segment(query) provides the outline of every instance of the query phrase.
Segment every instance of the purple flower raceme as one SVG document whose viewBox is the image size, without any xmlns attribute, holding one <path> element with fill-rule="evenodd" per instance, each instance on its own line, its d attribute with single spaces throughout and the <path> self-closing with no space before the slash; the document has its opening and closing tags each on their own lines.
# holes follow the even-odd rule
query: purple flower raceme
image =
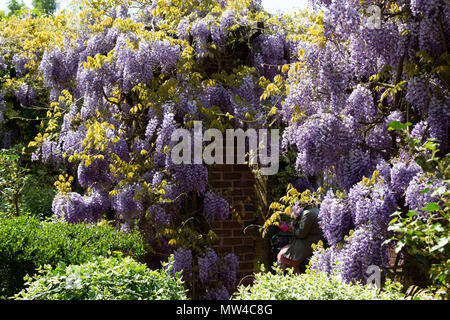
<svg viewBox="0 0 450 320">
<path fill-rule="evenodd" d="M 429 136 L 429 125 L 427 121 L 423 120 L 414 125 L 413 127 L 410 134 L 411 138 L 415 139 L 419 141 L 419 143 L 423 143 Z"/>
<path fill-rule="evenodd" d="M 320 248 L 314 251 L 312 256 L 310 260 L 311 262 L 311 269 L 316 271 L 323 272 L 327 274 L 331 274 L 334 268 L 332 264 L 331 257 L 331 248 L 326 249 Z"/>
<path fill-rule="evenodd" d="M 355 120 L 359 122 L 368 122 L 373 119 L 377 112 L 376 108 L 374 104 L 374 99 L 371 91 L 359 84 L 357 86 L 347 100 L 348 110 Z"/>
<path fill-rule="evenodd" d="M 439 5 L 441 1 L 439 0 L 411 0 L 410 3 L 412 13 L 417 16 L 421 15 L 428 14 L 434 9 L 436 9 Z"/>
<path fill-rule="evenodd" d="M 183 40 L 187 40 L 189 36 L 189 34 L 188 30 L 190 26 L 190 22 L 188 18 L 184 17 L 186 18 L 181 19 L 178 25 L 177 30 L 177 34 L 179 38 Z"/>
<path fill-rule="evenodd" d="M 311 258 L 311 266 L 312 270 L 320 271 L 328 274 L 329 275 L 333 273 L 339 273 L 338 268 L 342 262 L 343 250 L 337 246 L 333 246 L 326 249 L 322 247 L 317 248 L 313 253 L 313 255 Z"/>
<path fill-rule="evenodd" d="M 136 158 L 144 160 L 147 156 L 145 155 L 148 154 L 150 151 L 151 153 L 151 147 L 149 142 L 148 141 L 139 139 L 132 144 L 131 150 Z"/>
<path fill-rule="evenodd" d="M 90 217 L 90 221 L 93 223 L 97 222 L 103 215 L 107 213 L 110 207 L 111 203 L 109 196 L 106 192 L 102 191 L 92 191 L 89 195 L 85 195 L 84 198 L 86 209 Z"/>
<path fill-rule="evenodd" d="M 205 216 L 208 222 L 219 221 L 225 220 L 230 216 L 229 204 L 227 201 L 217 194 L 211 191 L 207 191 L 205 195 L 204 202 L 204 208 Z"/>
<path fill-rule="evenodd" d="M 115 68 L 116 72 L 119 76 L 118 80 L 121 85 L 122 89 L 125 93 L 130 93 L 134 86 L 136 86 L 139 82 L 140 73 L 141 69 L 141 65 L 138 60 L 138 55 L 136 51 L 128 47 L 127 41 L 129 41 L 126 36 L 120 36 L 117 42 L 115 50 L 117 54 L 116 55 L 117 58 Z"/>
<path fill-rule="evenodd" d="M 29 62 L 29 58 L 26 57 L 20 54 L 15 54 L 12 59 L 12 64 L 14 65 L 16 72 L 16 74 L 20 77 L 24 76 L 27 72 L 27 70 L 26 66 Z"/>
<path fill-rule="evenodd" d="M 393 143 L 392 138 L 389 132 L 389 124 L 394 121 L 404 122 L 404 118 L 403 114 L 399 111 L 394 111 L 386 117 L 383 123 L 375 126 L 373 128 L 369 133 L 366 138 L 366 142 L 369 147 L 376 149 L 383 149 L 391 147 Z"/>
<path fill-rule="evenodd" d="M 174 119 L 174 113 L 170 112 L 165 113 L 165 114 L 161 125 L 157 132 L 157 137 L 156 141 L 155 148 L 156 153 L 154 157 L 154 161 L 156 166 L 162 166 L 165 164 L 167 155 L 163 152 L 166 145 L 171 146 L 171 138 L 172 132 L 178 127 Z"/>
<path fill-rule="evenodd" d="M 435 179 L 430 177 L 425 173 L 419 172 L 410 181 L 405 192 L 406 198 L 405 196 L 406 201 L 405 201 L 411 210 L 419 210 L 427 205 L 427 203 L 434 202 L 438 200 L 437 198 L 432 196 L 435 189 L 442 187 L 447 187 L 444 182 L 445 181 Z"/>
<path fill-rule="evenodd" d="M 208 27 L 208 24 L 206 20 L 202 19 L 203 20 L 198 20 L 196 21 L 192 24 L 191 33 L 194 39 L 195 43 L 196 56 L 199 61 L 201 62 L 206 56 L 208 52 L 207 47 L 207 42 L 208 38 L 210 35 L 210 31 Z"/>
<path fill-rule="evenodd" d="M 46 86 L 50 88 L 61 85 L 64 85 L 68 83 L 76 76 L 78 65 L 78 58 L 75 51 L 71 51 L 66 54 L 57 47 L 55 49 L 46 51 L 43 56 L 38 70 L 42 73 Z"/>
<path fill-rule="evenodd" d="M 357 184 L 349 191 L 348 198 L 348 206 L 351 213 L 354 226 L 357 228 L 364 226 L 368 226 L 372 230 L 381 234 L 386 234 L 387 226 L 390 220 L 390 216 L 397 209 L 397 205 L 395 198 L 386 182 L 380 181 L 370 184 L 363 181 Z"/>
<path fill-rule="evenodd" d="M 204 256 L 198 258 L 199 281 L 207 287 L 207 294 L 203 299 L 229 299 L 229 293 L 235 289 L 237 276 L 237 271 L 239 267 L 238 257 L 234 254 L 230 253 L 220 258 L 217 255 L 211 248 L 208 248 Z M 219 290 L 216 286 L 217 281 L 223 285 Z"/>
<path fill-rule="evenodd" d="M 289 138 L 292 144 L 295 144 L 298 150 L 297 164 L 297 168 L 301 168 L 306 175 L 313 175 L 318 172 L 322 172 L 337 163 L 341 153 L 348 151 L 352 144 L 354 144 L 357 140 L 351 127 L 351 123 L 348 122 L 349 118 L 341 120 L 331 113 L 321 113 L 316 116 L 312 117 L 300 125 L 296 125 L 289 130 L 290 137 Z"/>
<path fill-rule="evenodd" d="M 112 208 L 114 209 L 119 220 L 123 220 L 127 222 L 130 222 L 140 217 L 143 213 L 143 203 L 141 191 L 139 186 L 135 185 L 128 185 L 121 190 L 120 189 L 117 195 L 112 198 Z"/>
<path fill-rule="evenodd" d="M 223 257 L 221 265 L 219 274 L 219 278 L 224 282 L 226 286 L 229 290 L 233 290 L 235 288 L 236 284 L 237 270 L 238 272 L 239 264 L 238 258 L 235 254 L 229 253 Z"/>
<path fill-rule="evenodd" d="M 440 56 L 444 51 L 443 41 L 441 35 L 440 31 L 439 26 L 436 22 L 438 15 L 437 11 L 430 16 L 426 16 L 421 19 L 419 27 L 419 33 L 418 37 L 419 46 L 420 50 L 425 50 L 431 53 L 436 56 Z M 436 2 L 435 0 L 427 1 L 428 2 Z"/>
<path fill-rule="evenodd" d="M 51 163 L 56 167 L 58 167 L 62 160 L 62 154 L 60 148 L 60 147 L 57 142 L 48 140 L 44 140 L 42 144 L 41 150 L 42 158 L 42 162 L 47 163 Z"/>
<path fill-rule="evenodd" d="M 109 199 L 107 195 L 95 193 L 89 196 L 82 196 L 75 192 L 70 192 L 63 194 L 57 194 L 52 203 L 52 210 L 57 220 L 64 220 L 70 223 L 96 223 L 102 215 L 104 213 L 109 209 Z"/>
<path fill-rule="evenodd" d="M 235 20 L 235 12 L 234 10 L 229 8 L 222 13 L 219 23 L 219 26 L 213 23 L 210 26 L 212 40 L 217 44 L 222 46 L 227 39 L 228 35 L 228 30 L 233 24 Z"/>
<path fill-rule="evenodd" d="M 24 82 L 21 85 L 16 91 L 15 89 L 15 95 L 16 97 L 22 105 L 29 106 L 33 104 L 36 101 L 37 97 L 36 91 L 28 84 Z"/>
<path fill-rule="evenodd" d="M 192 278 L 192 268 L 193 266 L 192 251 L 188 249 L 184 248 L 179 248 L 173 252 L 173 266 L 172 273 L 173 277 L 177 272 L 182 272 L 182 276 L 185 281 L 187 281 Z"/>
<path fill-rule="evenodd" d="M 323 200 L 320 208 L 319 217 L 320 225 L 323 231 L 325 237 L 330 246 L 334 246 L 344 240 L 344 238 L 349 232 L 353 224 L 352 221 L 352 216 L 346 200 L 336 197 L 332 191 L 329 191 Z"/>
<path fill-rule="evenodd" d="M 343 189 L 348 190 L 356 183 L 357 183 L 364 177 L 369 176 L 372 172 L 374 168 L 374 161 L 371 157 L 370 152 L 365 152 L 358 148 L 356 148 L 349 151 L 346 155 L 342 156 L 338 162 L 336 167 L 336 171 L 337 179 L 339 184 Z"/>
<path fill-rule="evenodd" d="M 394 164 L 391 170 L 390 176 L 391 178 L 390 186 L 391 190 L 397 194 L 397 196 L 402 196 L 405 192 L 411 181 L 416 175 L 422 172 L 422 170 L 416 162 L 413 161 L 408 164 L 404 162 L 399 162 Z"/>
<path fill-rule="evenodd" d="M 131 158 L 130 155 L 130 151 L 127 143 L 125 139 L 121 138 L 116 142 L 110 144 L 110 152 L 116 155 L 120 158 L 120 160 L 125 162 L 129 162 Z"/>
<path fill-rule="evenodd" d="M 405 97 L 415 111 L 421 114 L 426 111 L 427 102 L 428 98 L 428 92 L 427 83 L 425 79 L 419 77 L 415 77 L 408 80 L 407 92 Z"/>
<path fill-rule="evenodd" d="M 429 133 L 431 138 L 439 140 L 442 149 L 445 153 L 448 149 L 448 136 L 450 124 L 450 95 L 449 93 L 445 99 L 439 99 L 434 96 L 431 99 L 428 110 L 428 114 L 427 121 L 429 125 Z"/>
<path fill-rule="evenodd" d="M 384 159 L 381 158 L 377 160 L 376 166 L 376 170 L 378 171 L 380 178 L 382 178 L 385 182 L 389 184 L 391 180 L 391 167 L 389 163 L 384 160 Z"/>
<path fill-rule="evenodd" d="M 350 240 L 343 249 L 339 257 L 338 266 L 339 273 L 344 281 L 348 283 L 360 282 L 365 284 L 367 277 L 367 273 L 368 267 L 372 265 L 381 266 L 386 265 L 388 262 L 387 248 L 381 245 L 383 238 L 378 236 L 369 228 L 362 227 L 357 229 L 352 235 Z"/>
<path fill-rule="evenodd" d="M 153 221 L 154 228 L 157 233 L 164 229 L 172 225 L 171 219 L 171 215 L 169 211 L 164 209 L 166 208 L 162 205 L 158 204 L 154 204 L 149 208 L 147 212 L 147 216 Z"/>
<path fill-rule="evenodd" d="M 267 34 L 261 35 L 257 38 L 252 52 L 253 56 L 253 63 L 260 73 L 264 75 L 267 79 L 272 79 L 278 72 L 276 65 L 284 65 L 287 61 L 285 58 L 285 50 L 288 51 L 286 40 L 286 36 L 281 32 L 274 34 Z"/>
<path fill-rule="evenodd" d="M 206 166 L 201 164 L 182 164 L 180 165 L 172 165 L 173 170 L 173 176 L 182 190 L 187 193 L 191 192 L 195 192 L 200 195 L 205 193 L 207 188 L 208 180 L 208 171 Z M 220 211 L 216 212 L 215 214 L 218 218 L 222 215 L 226 215 L 226 210 L 225 208 Z"/>
<path fill-rule="evenodd" d="M 4 100 L 4 95 L 0 90 L 0 125 L 3 124 L 6 110 L 6 104 Z"/>
<path fill-rule="evenodd" d="M 180 48 L 176 45 L 172 44 L 167 40 L 158 40 L 153 43 L 150 58 L 153 64 L 160 67 L 162 73 L 167 73 L 173 70 L 176 66 L 181 56 L 181 52 Z"/>
<path fill-rule="evenodd" d="M 152 185 L 154 187 L 158 187 L 160 185 L 164 178 L 164 173 L 157 171 L 159 172 L 155 172 L 152 178 L 151 186 Z"/>
<path fill-rule="evenodd" d="M 0 71 L 5 71 L 7 68 L 7 66 L 2 56 L 0 54 Z"/>
<path fill-rule="evenodd" d="M 318 104 L 314 102 L 312 98 L 313 90 L 316 80 L 308 77 L 301 77 L 297 82 L 290 84 L 289 90 L 286 98 L 282 107 L 282 113 L 283 121 L 290 121 L 294 113 L 296 106 L 301 106 L 301 110 L 306 114 L 309 115 L 313 114 L 317 111 L 316 108 Z"/>
<path fill-rule="evenodd" d="M 217 263 L 219 259 L 218 258 L 217 254 L 210 248 L 208 248 L 204 256 L 198 258 L 199 275 L 199 279 L 201 283 L 206 283 L 212 280 L 216 280 L 217 278 L 218 268 Z"/>
<path fill-rule="evenodd" d="M 304 206 L 303 206 L 298 203 L 297 203 L 292 206 L 292 210 L 291 212 L 294 218 L 294 219 L 298 219 L 302 214 L 305 208 Z"/>
<path fill-rule="evenodd" d="M 54 199 L 52 205 L 52 210 L 58 220 L 65 220 L 71 223 L 80 222 L 86 219 L 85 214 L 83 197 L 80 194 L 73 192 L 65 194 L 58 194 Z"/>
<path fill-rule="evenodd" d="M 149 120 L 145 133 L 145 137 L 149 140 L 151 140 L 156 132 L 159 124 L 159 121 L 156 117 Z"/>
<path fill-rule="evenodd" d="M 78 166 L 78 181 L 82 187 L 91 188 L 96 189 L 109 188 L 113 182 L 113 176 L 109 169 L 109 164 L 106 160 L 95 159 L 90 165 L 86 166 L 86 162 L 82 161 Z"/>
<path fill-rule="evenodd" d="M 230 299 L 230 295 L 228 291 L 225 286 L 223 286 L 217 289 L 210 289 L 208 290 L 206 295 L 202 298 L 205 300 L 228 300 Z"/>
</svg>

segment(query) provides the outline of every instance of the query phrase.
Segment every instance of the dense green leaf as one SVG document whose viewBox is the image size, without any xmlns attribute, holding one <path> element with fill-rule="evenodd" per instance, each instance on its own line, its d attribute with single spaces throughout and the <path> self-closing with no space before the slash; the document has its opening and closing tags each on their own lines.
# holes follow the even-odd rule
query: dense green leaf
<svg viewBox="0 0 450 320">
<path fill-rule="evenodd" d="M 125 234 L 109 226 L 93 226 L 82 224 L 71 225 L 64 222 L 43 222 L 31 216 L 11 217 L 0 216 L 0 273 L 5 272 L 11 276 L 0 278 L 0 296 L 4 295 L 9 296 L 17 292 L 23 288 L 23 277 L 27 274 L 34 274 L 40 265 L 50 265 L 55 266 L 61 263 L 70 264 L 77 264 L 89 261 L 96 256 L 108 256 L 114 251 L 119 251 L 137 258 L 141 257 L 144 253 L 142 238 L 139 233 Z"/>
<path fill-rule="evenodd" d="M 176 276 L 172 278 L 164 268 L 157 271 L 150 270 L 144 265 L 129 257 L 124 258 L 120 256 L 107 258 L 101 257 L 95 257 L 89 262 L 79 265 L 70 265 L 60 264 L 54 268 L 47 266 L 39 271 L 39 273 L 27 281 L 27 287 L 14 297 L 17 299 L 36 300 L 139 300 L 186 300 L 186 293 L 181 278 Z"/>
</svg>

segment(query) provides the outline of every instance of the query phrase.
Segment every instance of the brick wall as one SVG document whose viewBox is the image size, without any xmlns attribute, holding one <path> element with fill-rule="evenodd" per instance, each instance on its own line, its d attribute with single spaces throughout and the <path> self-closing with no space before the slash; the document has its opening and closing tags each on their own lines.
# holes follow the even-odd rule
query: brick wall
<svg viewBox="0 0 450 320">
<path fill-rule="evenodd" d="M 254 205 L 256 198 L 255 183 L 255 179 L 250 169 L 247 165 L 213 165 L 208 167 L 209 175 L 209 183 L 214 190 L 222 193 L 239 216 L 233 215 L 228 220 L 222 221 L 216 221 L 212 223 L 212 229 L 219 236 L 213 248 L 220 254 L 235 253 L 239 259 L 239 268 L 237 276 L 237 284 L 241 284 L 248 285 L 254 279 L 250 276 L 254 273 L 257 260 L 266 255 L 268 248 L 263 241 L 257 228 L 248 227 L 255 224 L 257 220 L 257 213 Z M 160 263 L 168 258 L 167 257 L 153 254 L 147 254 L 145 260 L 150 268 L 156 269 L 161 267 Z"/>
<path fill-rule="evenodd" d="M 239 263 L 238 284 L 242 279 L 242 284 L 246 285 L 251 281 L 251 277 L 245 277 L 252 274 L 254 270 L 256 245 L 255 229 L 251 227 L 245 228 L 255 223 L 256 214 L 254 204 L 253 206 L 255 193 L 254 189 L 255 181 L 252 173 L 247 165 L 214 165 L 209 168 L 209 182 L 214 190 L 227 193 L 226 197 L 232 207 L 239 213 L 239 217 L 233 215 L 229 220 L 213 222 L 212 227 L 213 231 L 220 237 L 214 247 L 218 253 L 233 253 L 237 255 L 239 259 Z"/>
</svg>

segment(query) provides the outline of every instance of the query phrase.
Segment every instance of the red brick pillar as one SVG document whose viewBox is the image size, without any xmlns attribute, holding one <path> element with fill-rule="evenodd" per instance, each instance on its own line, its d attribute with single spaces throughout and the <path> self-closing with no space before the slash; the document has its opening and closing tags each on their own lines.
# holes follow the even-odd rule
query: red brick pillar
<svg viewBox="0 0 450 320">
<path fill-rule="evenodd" d="M 232 215 L 227 221 L 213 221 L 212 228 L 219 238 L 214 247 L 220 254 L 233 253 L 239 257 L 239 269 L 237 277 L 237 284 L 242 284 L 247 285 L 252 280 L 250 276 L 254 273 L 255 253 L 254 228 L 247 227 L 255 223 L 255 219 L 256 213 L 253 205 L 255 180 L 250 168 L 246 165 L 215 165 L 209 167 L 209 182 L 214 190 L 223 192 L 228 194 L 227 199 L 238 215 Z"/>
</svg>

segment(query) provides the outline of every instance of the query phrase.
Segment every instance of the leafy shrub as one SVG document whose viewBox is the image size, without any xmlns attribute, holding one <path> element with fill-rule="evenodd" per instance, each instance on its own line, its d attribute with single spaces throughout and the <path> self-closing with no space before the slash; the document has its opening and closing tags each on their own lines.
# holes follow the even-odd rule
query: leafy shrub
<svg viewBox="0 0 450 320">
<path fill-rule="evenodd" d="M 85 264 L 68 266 L 61 264 L 54 268 L 48 265 L 39 269 L 38 274 L 32 277 L 27 277 L 27 287 L 14 297 L 18 299 L 35 300 L 139 300 L 143 299 L 154 300 L 182 300 L 186 299 L 184 288 L 179 273 L 174 279 L 163 269 L 155 271 L 150 270 L 144 265 L 129 257 L 124 258 L 120 256 L 111 258 L 97 257 Z"/>
<path fill-rule="evenodd" d="M 32 173 L 24 183 L 20 198 L 18 204 L 20 215 L 27 214 L 37 217 L 42 220 L 49 218 L 53 215 L 51 208 L 53 199 L 56 193 L 53 183 L 47 183 L 47 181 L 43 181 L 43 177 L 34 173 Z M 6 198 L 0 198 L 0 212 L 15 213 L 15 208 Z"/>
<path fill-rule="evenodd" d="M 20 202 L 21 212 L 26 212 L 43 220 L 52 216 L 53 216 L 52 207 L 52 203 L 56 193 L 54 182 L 57 180 L 57 176 L 38 163 L 33 163 L 30 167 L 30 176 L 24 185 L 23 190 L 23 194 Z"/>
<path fill-rule="evenodd" d="M 450 154 L 439 156 L 438 144 L 430 138 L 423 145 L 419 140 L 409 137 L 408 132 L 403 128 L 406 143 L 408 143 L 411 154 L 415 155 L 415 160 L 427 174 L 414 179 L 408 188 L 408 201 L 418 203 L 410 210 L 398 211 L 393 214 L 388 230 L 393 232 L 393 237 L 386 242 L 393 242 L 396 247 L 396 251 L 403 261 L 397 259 L 393 268 L 395 277 L 401 280 L 402 284 L 427 288 L 435 298 L 450 299 L 450 205 L 449 201 L 450 191 Z"/>
<path fill-rule="evenodd" d="M 321 272 L 316 272 L 308 270 L 305 274 L 295 275 L 292 270 L 287 271 L 285 275 L 280 269 L 274 268 L 275 274 L 268 272 L 262 272 L 255 275 L 255 280 L 253 286 L 241 286 L 233 299 L 240 300 L 392 300 L 399 299 L 403 296 L 391 287 L 386 287 L 385 291 L 379 292 L 375 288 L 367 286 L 346 284 L 341 281 L 337 275 L 329 276 Z"/>
<path fill-rule="evenodd" d="M 13 213 L 18 217 L 20 214 L 19 203 L 23 193 L 23 188 L 30 176 L 26 174 L 27 170 L 19 165 L 19 159 L 20 157 L 11 150 L 0 150 L 0 196 L 1 202 L 7 203 L 10 207 L 8 211 Z"/>
<path fill-rule="evenodd" d="M 91 260 L 97 256 L 108 256 L 114 251 L 120 251 L 130 256 L 138 258 L 144 254 L 143 242 L 139 233 L 125 234 L 109 226 L 89 226 L 84 224 L 70 225 L 64 222 L 44 222 L 30 216 L 23 216 L 19 217 L 0 217 L 0 296 L 9 296 L 23 289 L 23 279 L 26 274 L 34 274 L 37 267 L 47 264 L 53 266 L 63 263 L 68 264 L 80 264 Z"/>
<path fill-rule="evenodd" d="M 0 212 L 7 212 L 17 216 L 25 214 L 25 212 L 43 219 L 53 215 L 51 208 L 53 199 L 56 193 L 54 182 L 57 178 L 54 173 L 47 169 L 43 164 L 35 162 L 31 164 L 19 155 L 21 144 L 17 144 L 11 149 L 6 149 L 0 150 Z"/>
</svg>

